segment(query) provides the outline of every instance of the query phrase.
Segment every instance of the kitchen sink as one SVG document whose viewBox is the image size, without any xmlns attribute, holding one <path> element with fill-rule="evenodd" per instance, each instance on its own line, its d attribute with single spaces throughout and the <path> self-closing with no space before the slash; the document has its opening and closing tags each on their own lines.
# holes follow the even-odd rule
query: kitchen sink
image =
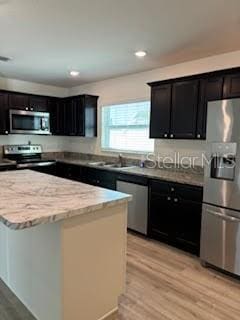
<svg viewBox="0 0 240 320">
<path fill-rule="evenodd" d="M 119 169 L 117 168 L 125 169 L 135 167 L 132 165 L 126 165 L 119 163 L 110 163 L 104 162 L 98 161 L 100 162 L 90 162 L 89 165 L 97 166 L 102 167 L 110 168 L 114 168 Z"/>
</svg>

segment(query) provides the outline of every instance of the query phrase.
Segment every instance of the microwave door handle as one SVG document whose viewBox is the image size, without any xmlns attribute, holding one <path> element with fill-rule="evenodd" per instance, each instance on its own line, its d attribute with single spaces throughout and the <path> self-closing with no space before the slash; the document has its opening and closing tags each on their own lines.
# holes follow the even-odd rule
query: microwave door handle
<svg viewBox="0 0 240 320">
<path fill-rule="evenodd" d="M 45 130 L 46 127 L 45 118 L 41 118 L 41 129 L 44 130 Z"/>
<path fill-rule="evenodd" d="M 208 213 L 217 217 L 223 220 L 231 222 L 235 222 L 240 223 L 240 219 L 230 216 L 228 216 L 224 215 L 212 210 L 208 209 L 207 208 L 207 213 Z"/>
</svg>

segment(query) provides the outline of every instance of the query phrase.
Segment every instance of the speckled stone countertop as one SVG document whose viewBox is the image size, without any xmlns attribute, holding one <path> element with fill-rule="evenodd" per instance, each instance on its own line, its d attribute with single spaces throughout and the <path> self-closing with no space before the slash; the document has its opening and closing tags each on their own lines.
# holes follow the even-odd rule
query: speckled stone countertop
<svg viewBox="0 0 240 320">
<path fill-rule="evenodd" d="M 122 193 L 101 188 L 48 175 L 28 170 L 0 172 L 0 221 L 12 229 L 22 229 L 31 227 L 37 225 L 47 223 L 54 222 L 107 207 L 109 207 L 132 200 L 130 196 Z"/>
<path fill-rule="evenodd" d="M 94 161 L 79 159 L 64 158 L 57 160 L 60 162 L 85 166 L 92 167 L 99 169 L 122 173 L 131 174 L 147 177 L 153 179 L 157 179 L 165 181 L 173 182 L 192 185 L 194 186 L 198 186 L 202 187 L 204 178 L 202 174 L 197 174 L 187 170 L 183 171 L 175 169 L 163 169 L 141 168 L 137 166 L 133 166 L 128 168 L 110 168 L 93 165 L 89 164 Z"/>
</svg>

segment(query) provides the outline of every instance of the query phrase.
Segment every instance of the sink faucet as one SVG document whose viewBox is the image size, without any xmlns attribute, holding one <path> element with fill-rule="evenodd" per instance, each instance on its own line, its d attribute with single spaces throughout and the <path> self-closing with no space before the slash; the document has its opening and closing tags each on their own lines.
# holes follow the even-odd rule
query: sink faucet
<svg viewBox="0 0 240 320">
<path fill-rule="evenodd" d="M 119 154 L 118 159 L 120 166 L 123 166 L 124 162 L 122 154 Z"/>
</svg>

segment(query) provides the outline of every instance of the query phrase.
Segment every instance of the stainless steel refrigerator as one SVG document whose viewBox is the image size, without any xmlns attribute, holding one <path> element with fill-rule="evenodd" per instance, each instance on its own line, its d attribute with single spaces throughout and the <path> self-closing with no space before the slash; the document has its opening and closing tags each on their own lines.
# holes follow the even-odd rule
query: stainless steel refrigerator
<svg viewBox="0 0 240 320">
<path fill-rule="evenodd" d="M 240 275 L 240 99 L 227 99 L 229 100 L 215 101 L 208 103 L 207 130 L 207 144 L 204 179 L 204 187 L 202 221 L 201 236 L 201 245 L 200 256 L 202 261 L 237 275 Z"/>
</svg>

